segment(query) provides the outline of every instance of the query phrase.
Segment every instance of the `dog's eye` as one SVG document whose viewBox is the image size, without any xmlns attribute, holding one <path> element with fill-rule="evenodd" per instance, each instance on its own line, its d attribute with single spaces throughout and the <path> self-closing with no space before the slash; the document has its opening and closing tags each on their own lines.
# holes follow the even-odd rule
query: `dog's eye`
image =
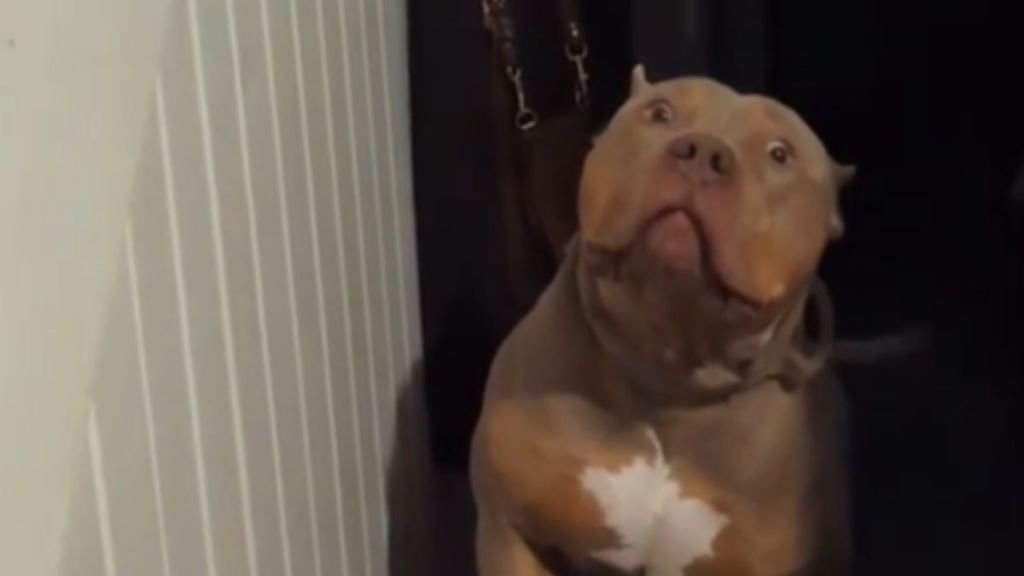
<svg viewBox="0 0 1024 576">
<path fill-rule="evenodd" d="M 666 101 L 657 101 L 648 107 L 645 112 L 646 119 L 650 122 L 656 124 L 668 124 L 672 122 L 674 118 L 674 112 L 671 106 Z"/>
<path fill-rule="evenodd" d="M 788 163 L 792 158 L 792 154 L 788 146 L 783 141 L 774 141 L 767 147 L 767 152 L 770 159 L 777 164 L 784 165 Z"/>
</svg>

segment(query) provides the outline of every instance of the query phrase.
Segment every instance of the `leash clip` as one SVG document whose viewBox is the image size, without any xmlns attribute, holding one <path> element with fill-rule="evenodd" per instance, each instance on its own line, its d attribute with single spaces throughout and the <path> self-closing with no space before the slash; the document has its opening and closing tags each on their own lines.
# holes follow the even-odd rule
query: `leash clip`
<svg viewBox="0 0 1024 576">
<path fill-rule="evenodd" d="M 515 116 L 515 122 L 518 129 L 522 132 L 529 132 L 538 124 L 538 117 L 535 111 L 527 105 L 525 93 L 522 80 L 522 70 L 517 66 L 508 66 L 505 73 L 512 84 L 516 94 L 517 110 Z"/>
<path fill-rule="evenodd" d="M 578 107 L 585 108 L 589 106 L 589 75 L 585 65 L 585 61 L 589 54 L 589 46 L 583 37 L 580 25 L 575 21 L 569 21 L 568 26 L 568 36 L 565 46 L 565 56 L 574 65 L 576 76 L 574 86 L 574 98 Z"/>
</svg>

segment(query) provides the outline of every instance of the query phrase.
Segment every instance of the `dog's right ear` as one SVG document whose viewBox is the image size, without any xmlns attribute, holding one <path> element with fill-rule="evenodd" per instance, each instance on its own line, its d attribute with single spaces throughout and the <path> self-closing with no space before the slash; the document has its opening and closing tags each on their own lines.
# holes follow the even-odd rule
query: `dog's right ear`
<svg viewBox="0 0 1024 576">
<path fill-rule="evenodd" d="M 631 84 L 630 95 L 634 96 L 650 87 L 650 82 L 648 81 L 645 68 L 643 64 L 638 63 L 633 67 L 631 75 Z"/>
</svg>

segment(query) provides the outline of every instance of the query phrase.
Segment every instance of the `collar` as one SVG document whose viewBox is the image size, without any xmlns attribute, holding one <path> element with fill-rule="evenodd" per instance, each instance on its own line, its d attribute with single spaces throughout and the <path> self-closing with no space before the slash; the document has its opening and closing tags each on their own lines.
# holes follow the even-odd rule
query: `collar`
<svg viewBox="0 0 1024 576">
<path fill-rule="evenodd" d="M 834 330 L 831 300 L 824 282 L 815 275 L 802 289 L 799 296 L 774 322 L 766 341 L 749 347 L 746 352 L 714 366 L 693 367 L 690 377 L 693 393 L 682 396 L 687 403 L 701 405 L 714 404 L 766 382 L 776 381 L 786 391 L 794 391 L 817 375 L 825 367 L 833 347 Z M 570 267 L 578 290 L 584 316 L 592 331 L 604 350 L 619 367 L 634 380 L 644 382 L 657 380 L 656 370 L 630 359 L 616 346 L 610 323 L 597 294 L 596 281 L 581 265 L 581 246 L 575 240 L 570 245 L 563 265 Z M 814 311 L 812 318 L 816 324 L 814 342 L 807 333 L 807 311 L 811 305 Z M 715 378 L 719 381 L 709 386 L 707 382 L 695 382 L 694 378 Z M 646 390 L 657 393 L 658 386 L 641 386 Z"/>
<path fill-rule="evenodd" d="M 834 320 L 831 300 L 826 286 L 822 280 L 815 275 L 808 283 L 795 303 L 780 317 L 778 327 L 772 337 L 752 359 L 746 369 L 739 374 L 744 389 L 769 380 L 777 381 L 786 391 L 792 391 L 813 378 L 825 368 L 833 348 L 834 336 Z M 808 308 L 814 311 L 812 318 L 816 324 L 814 341 L 807 332 Z"/>
</svg>

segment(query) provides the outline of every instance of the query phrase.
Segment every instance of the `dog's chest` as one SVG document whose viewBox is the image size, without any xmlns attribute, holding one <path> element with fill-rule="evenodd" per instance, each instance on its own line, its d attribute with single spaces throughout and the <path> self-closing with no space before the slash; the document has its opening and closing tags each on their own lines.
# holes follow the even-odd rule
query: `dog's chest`
<svg viewBox="0 0 1024 576">
<path fill-rule="evenodd" d="M 687 568 L 701 560 L 712 560 L 714 553 L 713 543 L 729 523 L 729 518 L 691 490 L 665 458 L 659 439 L 653 431 L 648 430 L 647 436 L 654 449 L 653 455 L 649 452 L 640 452 L 625 466 L 613 469 L 596 466 L 583 467 L 579 479 L 581 488 L 598 504 L 605 526 L 618 537 L 618 546 L 589 552 L 593 559 L 630 573 L 640 570 L 647 576 L 673 576 L 686 575 Z"/>
</svg>

